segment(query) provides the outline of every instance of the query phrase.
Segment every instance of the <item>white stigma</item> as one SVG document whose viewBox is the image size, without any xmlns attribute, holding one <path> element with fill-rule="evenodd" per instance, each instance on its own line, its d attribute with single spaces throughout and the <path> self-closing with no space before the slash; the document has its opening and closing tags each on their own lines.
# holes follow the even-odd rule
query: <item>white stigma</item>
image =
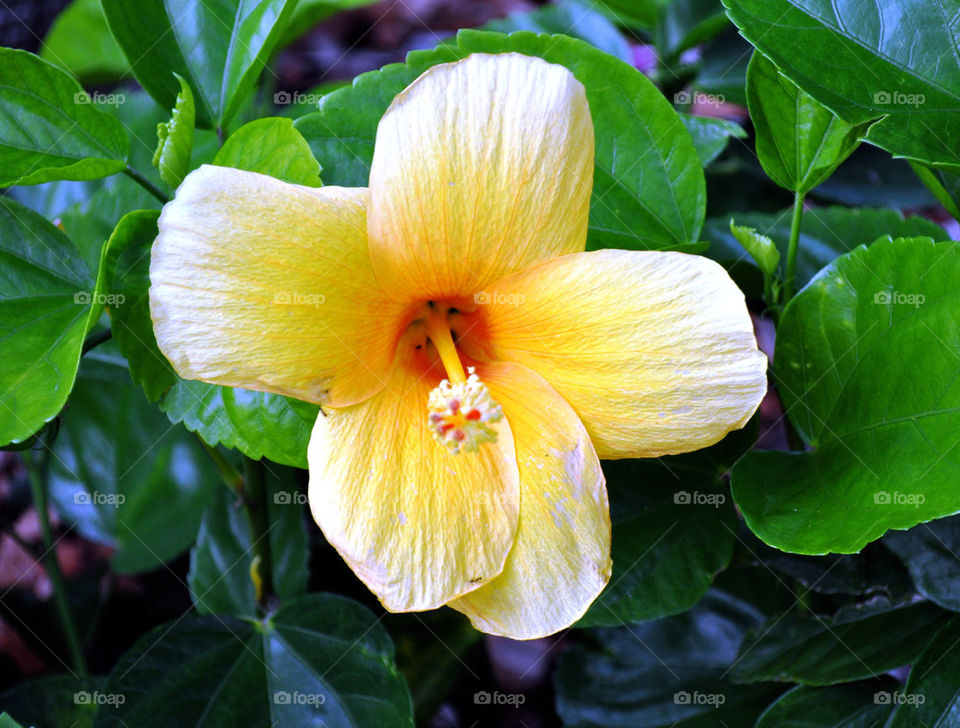
<svg viewBox="0 0 960 728">
<path fill-rule="evenodd" d="M 496 443 L 498 432 L 488 424 L 503 419 L 502 407 L 491 396 L 487 387 L 477 376 L 473 367 L 469 367 L 467 382 L 452 384 L 446 378 L 431 392 L 428 401 L 428 424 L 436 439 L 455 454 L 462 451 L 476 452 L 482 443 Z"/>
</svg>

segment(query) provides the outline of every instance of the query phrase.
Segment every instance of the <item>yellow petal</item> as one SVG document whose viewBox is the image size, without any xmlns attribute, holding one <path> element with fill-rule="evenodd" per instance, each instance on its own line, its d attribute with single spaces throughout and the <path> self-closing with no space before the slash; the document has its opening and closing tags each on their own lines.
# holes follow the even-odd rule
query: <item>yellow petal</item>
<svg viewBox="0 0 960 728">
<path fill-rule="evenodd" d="M 742 427 L 756 410 L 766 390 L 766 358 L 758 349 L 743 295 L 720 265 L 702 257 L 673 252 L 604 250 L 568 256 L 541 264 L 498 282 L 477 314 L 480 322 L 464 345 L 468 349 L 481 334 L 489 338 L 487 357 L 525 364 L 542 375 L 570 404 L 586 426 L 600 458 L 647 457 L 691 451 L 717 442 L 730 430 Z"/>
<path fill-rule="evenodd" d="M 519 503 L 518 475 L 511 431 L 504 419 L 497 423 L 498 443 L 482 445 L 477 453 L 453 454 L 433 437 L 427 425 L 427 398 L 441 378 L 435 370 L 423 372 L 404 362 L 409 341 L 401 343 L 391 379 L 383 391 L 357 406 L 330 410 L 326 416 L 318 417 L 308 450 L 310 474 L 309 499 L 313 515 L 326 537 L 389 611 L 411 611 L 431 609 L 484 584 L 500 573 L 515 536 Z"/>
<path fill-rule="evenodd" d="M 150 307 L 159 346 L 181 377 L 287 395 L 322 404 L 345 405 L 362 400 L 384 387 L 396 343 L 402 333 L 404 307 L 391 301 L 378 286 L 372 271 L 366 239 L 365 189 L 326 187 L 316 189 L 290 184 L 256 173 L 205 165 L 188 175 L 159 219 L 159 235 L 152 249 Z"/>
<path fill-rule="evenodd" d="M 545 258 L 584 250 L 593 173 L 594 141 L 592 122 L 583 87 L 566 68 L 535 58 L 512 53 L 499 55 L 474 54 L 460 61 L 431 68 L 395 98 L 379 124 L 370 176 L 369 232 L 373 266 L 382 285 L 393 294 L 438 298 L 469 297 L 499 278 Z"/>
<path fill-rule="evenodd" d="M 545 636 L 567 627 L 579 619 L 610 579 L 610 524 L 605 481 L 598 460 L 585 429 L 569 405 L 543 378 L 522 365 L 497 363 L 478 366 L 478 373 L 502 406 L 514 434 L 521 484 L 520 519 L 515 542 L 502 573 L 488 584 L 448 604 L 467 615 L 478 630 L 517 639 L 530 639 Z"/>
</svg>

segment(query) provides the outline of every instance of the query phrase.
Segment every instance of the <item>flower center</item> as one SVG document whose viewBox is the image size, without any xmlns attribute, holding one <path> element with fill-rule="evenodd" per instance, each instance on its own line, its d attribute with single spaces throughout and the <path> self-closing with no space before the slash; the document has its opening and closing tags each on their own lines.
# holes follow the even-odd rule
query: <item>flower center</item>
<svg viewBox="0 0 960 728">
<path fill-rule="evenodd" d="M 439 308 L 430 302 L 425 319 L 427 337 L 436 349 L 447 375 L 430 394 L 428 400 L 428 424 L 436 439 L 453 453 L 476 452 L 481 444 L 497 442 L 497 432 L 490 424 L 503 419 L 502 407 L 492 397 L 488 389 L 470 366 L 465 373 L 445 312 L 448 309 Z"/>
</svg>

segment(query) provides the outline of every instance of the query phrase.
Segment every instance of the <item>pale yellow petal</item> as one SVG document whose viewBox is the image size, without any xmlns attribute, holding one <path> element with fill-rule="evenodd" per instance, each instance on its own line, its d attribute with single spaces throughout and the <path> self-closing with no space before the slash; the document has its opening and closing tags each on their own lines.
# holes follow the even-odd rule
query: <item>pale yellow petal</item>
<svg viewBox="0 0 960 728">
<path fill-rule="evenodd" d="M 475 314 L 478 320 L 464 346 L 482 348 L 491 359 L 523 363 L 541 374 L 570 404 L 586 426 L 600 458 L 649 457 L 691 451 L 717 442 L 730 430 L 742 427 L 756 410 L 766 390 L 766 358 L 758 349 L 743 295 L 720 265 L 703 257 L 674 252 L 605 250 L 568 256 L 541 264 L 498 282 Z"/>
<path fill-rule="evenodd" d="M 159 347 L 183 378 L 288 395 L 321 404 L 342 405 L 355 403 L 382 389 L 404 323 L 405 307 L 387 298 L 373 276 L 366 239 L 366 190 L 329 187 L 315 189 L 287 183 L 255 173 L 205 165 L 188 175 L 159 219 L 159 236 L 152 247 L 150 305 Z"/>
<path fill-rule="evenodd" d="M 439 299 L 473 295 L 499 278 L 545 258 L 581 251 L 585 245 L 593 171 L 594 147 L 593 127 L 583 86 L 566 68 L 532 57 L 511 53 L 498 55 L 475 54 L 457 62 L 432 67 L 395 98 L 378 127 L 369 183 L 371 196 L 369 220 L 371 255 L 377 276 L 386 289 L 395 294 Z"/>
<path fill-rule="evenodd" d="M 435 370 L 425 373 L 402 362 L 407 346 L 402 342 L 390 382 L 384 390 L 360 405 L 327 411 L 327 416 L 318 417 L 308 450 L 310 473 L 309 500 L 314 517 L 326 536 L 357 574 L 391 612 L 433 609 L 493 579 L 501 570 L 515 536 L 519 503 L 518 475 L 511 431 L 504 420 L 497 424 L 498 443 L 481 445 L 479 452 L 454 454 L 434 439 L 427 427 L 427 397 L 440 378 Z"/>
<path fill-rule="evenodd" d="M 478 366 L 478 372 L 502 406 L 513 431 L 520 473 L 520 519 L 515 542 L 502 573 L 490 583 L 448 604 L 467 615 L 478 630 L 517 639 L 530 639 L 545 636 L 566 628 L 580 618 L 604 587 L 610 576 L 610 524 L 605 480 L 590 439 L 573 410 L 544 379 L 523 365 L 495 363 Z"/>
</svg>

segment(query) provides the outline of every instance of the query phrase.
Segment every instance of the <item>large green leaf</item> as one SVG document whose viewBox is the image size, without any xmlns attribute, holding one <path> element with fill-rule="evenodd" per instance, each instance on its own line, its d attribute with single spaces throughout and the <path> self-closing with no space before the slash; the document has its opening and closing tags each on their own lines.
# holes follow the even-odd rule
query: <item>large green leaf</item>
<svg viewBox="0 0 960 728">
<path fill-rule="evenodd" d="M 802 553 L 855 552 L 890 529 L 900 529 L 960 511 L 960 495 L 956 487 L 960 473 L 960 449 L 955 447 L 960 426 L 960 289 L 960 245 L 917 238 L 880 241 L 840 257 L 798 294 L 785 310 L 779 327 L 775 358 L 778 389 L 792 423 L 811 449 L 805 452 L 755 451 L 733 469 L 732 491 L 749 527 L 764 541 L 778 549 Z"/>
<path fill-rule="evenodd" d="M 0 695 L 0 706 L 27 726 L 34 728 L 92 728 L 95 716 L 100 705 L 104 705 L 111 710 L 114 701 L 106 703 L 107 697 L 102 691 L 104 678 L 91 676 L 80 678 L 68 674 L 43 677 L 21 683 Z M 1 720 L 0 728 L 7 728 Z"/>
<path fill-rule="evenodd" d="M 95 270 L 90 269 L 81 254 L 66 236 L 38 214 L 0 195 L 0 344 L 3 352 L 0 358 L 0 445 L 20 442 L 29 437 L 61 411 L 74 384 L 84 339 L 102 310 L 102 293 Z"/>
<path fill-rule="evenodd" d="M 311 594 L 289 603 L 264 622 L 217 616 L 189 617 L 162 626 L 142 637 L 117 663 L 104 690 L 125 695 L 126 701 L 116 709 L 98 713 L 95 728 L 153 728 L 158 725 L 227 728 L 238 726 L 323 726 L 327 728 L 352 728 L 413 726 L 409 692 L 393 661 L 394 648 L 385 630 L 371 612 L 351 600 L 332 594 Z"/>
<path fill-rule="evenodd" d="M 267 174 L 287 182 L 315 187 L 320 186 L 320 166 L 303 136 L 295 129 L 291 120 L 287 118 L 263 118 L 251 122 L 241 127 L 230 136 L 212 162 L 217 165 Z"/>
<path fill-rule="evenodd" d="M 805 616 L 794 612 L 779 616 L 758 628 L 744 639 L 732 673 L 736 682 L 789 681 L 812 685 L 828 685 L 879 676 L 888 671 L 911 663 L 949 619 L 949 614 L 928 603 L 892 605 L 883 599 L 868 606 L 843 609 L 832 617 Z"/>
<path fill-rule="evenodd" d="M 849 252 L 861 245 L 867 245 L 885 235 L 896 237 L 914 237 L 925 236 L 940 240 L 947 239 L 947 232 L 931 220 L 918 215 L 906 217 L 896 210 L 831 206 L 826 208 L 810 207 L 806 209 L 802 218 L 795 280 L 798 287 L 802 287 L 824 267 L 841 255 Z M 729 228 L 730 216 L 708 218 L 704 227 L 703 238 L 710 241 L 708 256 L 721 263 L 736 277 L 744 271 L 739 269 L 755 267 L 755 263 L 736 240 Z M 735 224 L 753 227 L 757 232 L 773 239 L 781 255 L 781 261 L 786 259 L 790 229 L 790 209 L 775 213 L 733 213 Z"/>
<path fill-rule="evenodd" d="M 124 297 L 125 305 L 112 311 L 112 326 L 115 338 L 128 361 L 134 381 L 141 385 L 150 401 L 157 401 L 173 423 L 182 422 L 189 430 L 197 432 L 207 443 L 237 449 L 255 460 L 264 457 L 279 463 L 305 468 L 307 443 L 318 412 L 317 406 L 277 395 L 219 386 L 179 378 L 158 348 L 149 309 L 149 273 L 150 249 L 157 235 L 157 211 L 136 211 L 122 218 L 111 238 L 106 258 L 105 275 L 109 290 Z"/>
<path fill-rule="evenodd" d="M 884 724 L 892 709 L 890 704 L 877 701 L 878 696 L 884 693 L 889 694 L 895 690 L 896 683 L 891 680 L 882 682 L 875 681 L 820 688 L 799 686 L 783 695 L 764 712 L 757 721 L 755 728 L 878 728 Z"/>
<path fill-rule="evenodd" d="M 221 487 L 203 515 L 196 544 L 192 551 L 188 582 L 196 610 L 202 614 L 232 614 L 254 617 L 257 613 L 257 598 L 250 574 L 255 553 L 248 520 L 237 494 Z M 293 472 L 278 466 L 267 466 L 268 537 L 270 545 L 273 585 L 276 595 L 285 600 L 298 596 L 306 591 L 309 551 L 304 523 L 305 497 L 296 486 Z"/>
<path fill-rule="evenodd" d="M 747 78 L 747 93 L 750 115 L 755 130 L 757 155 L 766 173 L 780 186 L 803 195 L 821 183 L 853 152 L 868 124 L 853 126 L 842 120 L 783 75 L 772 62 L 760 53 L 755 52 L 748 67 Z"/>
<path fill-rule="evenodd" d="M 59 513 L 88 539 L 115 547 L 112 568 L 121 573 L 141 571 L 156 567 L 185 550 L 195 537 L 202 512 L 218 483 L 218 475 L 197 441 L 184 429 L 171 425 L 164 416 L 148 403 L 140 390 L 129 381 L 125 362 L 111 345 L 101 346 L 85 358 L 53 449 L 50 474 L 50 495 Z"/>
<path fill-rule="evenodd" d="M 197 121 L 202 125 L 225 128 L 248 96 L 270 54 L 275 47 L 296 3 L 292 0 L 223 0 L 199 2 L 195 0 L 100 0 L 110 28 L 131 64 L 131 70 L 143 87 L 165 108 L 174 108 L 180 86 L 173 72 L 186 79 L 194 91 Z"/>
<path fill-rule="evenodd" d="M 95 107 L 91 98 L 73 77 L 56 66 L 28 52 L 0 47 L 0 186 L 27 185 L 57 180 L 89 180 L 113 174 L 125 169 L 128 150 L 128 138 L 121 124 Z"/>
<path fill-rule="evenodd" d="M 888 693 L 883 699 L 896 706 L 891 721 L 886 725 L 890 728 L 951 728 L 957 724 L 960 713 L 960 693 L 957 686 L 957 676 L 960 672 L 960 650 L 955 649 L 960 642 L 960 620 L 954 618 L 933 643 L 928 646 L 911 670 L 906 684 L 902 689 Z"/>
<path fill-rule="evenodd" d="M 531 11 L 514 11 L 505 18 L 493 20 L 485 24 L 481 29 L 503 33 L 522 31 L 551 34 L 562 34 L 581 39 L 601 50 L 627 63 L 633 63 L 633 55 L 631 47 L 619 30 L 610 20 L 590 5 L 579 0 L 558 0 L 548 5 Z"/>
<path fill-rule="evenodd" d="M 588 246 L 636 249 L 685 248 L 698 240 L 705 206 L 705 182 L 695 146 L 677 114 L 653 84 L 637 70 L 577 39 L 520 32 L 507 36 L 481 31 L 461 31 L 454 42 L 432 50 L 409 53 L 406 64 L 396 64 L 357 77 L 352 86 L 332 92 L 323 98 L 318 112 L 301 117 L 295 123 L 324 167 L 325 183 L 347 186 L 366 186 L 378 122 L 392 99 L 428 67 L 458 59 L 475 52 L 494 53 L 516 52 L 536 56 L 569 68 L 584 85 L 593 116 L 596 145 L 594 182 Z"/>
<path fill-rule="evenodd" d="M 40 54 L 44 59 L 61 66 L 84 82 L 99 83 L 118 80 L 128 69 L 127 61 L 116 41 L 110 34 L 99 0 L 75 0 L 59 14 L 45 37 Z"/>
<path fill-rule="evenodd" d="M 760 623 L 763 615 L 750 604 L 723 591 L 711 590 L 699 604 L 684 614 L 633 627 L 596 630 L 597 647 L 574 646 L 562 655 L 556 677 L 557 709 L 566 726 L 616 728 L 706 728 L 716 726 L 751 728 L 756 715 L 779 691 L 769 686 L 734 686 L 725 679 L 745 632 Z"/>
<path fill-rule="evenodd" d="M 917 525 L 906 532 L 897 531 L 889 532 L 883 541 L 906 565 L 919 593 L 941 606 L 952 611 L 960 611 L 960 523 L 960 516 Z"/>
<path fill-rule="evenodd" d="M 960 91 L 960 60 L 957 54 L 956 5 L 952 1 L 935 8 L 926 0 L 904 0 L 839 3 L 829 0 L 724 0 L 728 13 L 743 35 L 799 86 L 852 125 L 880 118 L 870 129 L 864 139 L 900 157 L 960 169 L 960 116 L 956 113 Z"/>
</svg>

